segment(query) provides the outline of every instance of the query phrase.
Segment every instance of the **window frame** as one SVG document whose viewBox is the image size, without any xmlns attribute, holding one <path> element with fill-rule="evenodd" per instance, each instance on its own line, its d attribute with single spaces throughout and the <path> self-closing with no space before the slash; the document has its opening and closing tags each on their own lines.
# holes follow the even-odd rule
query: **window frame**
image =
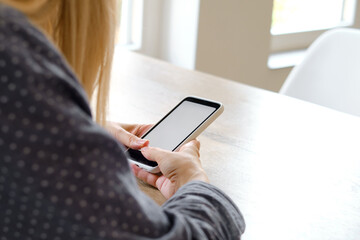
<svg viewBox="0 0 360 240">
<path fill-rule="evenodd" d="M 289 33 L 284 34 L 274 35 L 270 33 L 271 37 L 270 44 L 270 54 L 282 52 L 287 52 L 304 49 L 308 48 L 312 42 L 322 34 L 327 31 L 333 28 L 327 28 L 325 29 L 317 30 L 313 30 L 301 32 Z M 358 0 L 356 0 L 355 3 L 354 15 L 354 19 L 353 24 L 346 24 L 335 27 L 334 28 L 341 27 L 356 28 L 360 28 L 360 5 Z"/>
<path fill-rule="evenodd" d="M 121 3 L 121 16 L 119 25 L 120 33 L 119 31 L 119 38 L 117 44 L 119 46 L 131 50 L 137 50 L 141 48 L 142 44 L 143 23 L 144 7 L 144 0 L 126 0 L 126 2 L 123 0 Z M 124 35 L 120 35 L 121 34 L 126 34 Z"/>
</svg>

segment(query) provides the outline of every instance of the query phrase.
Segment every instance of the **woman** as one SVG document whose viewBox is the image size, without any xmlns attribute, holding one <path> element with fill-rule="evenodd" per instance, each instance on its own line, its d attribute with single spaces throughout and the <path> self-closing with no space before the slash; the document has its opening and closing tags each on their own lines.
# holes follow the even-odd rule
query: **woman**
<svg viewBox="0 0 360 240">
<path fill-rule="evenodd" d="M 207 177 L 200 164 L 198 141 L 192 141 L 176 153 L 148 147 L 148 141 L 137 138 L 150 126 L 142 125 L 129 125 L 105 124 L 105 113 L 111 62 L 113 51 L 115 21 L 112 12 L 116 3 L 111 0 L 36 0 L 30 1 L 0 0 L 0 202 L 0 239 L 146 239 L 150 238 L 173 239 L 238 239 L 244 230 L 244 223 L 240 212 L 227 196 L 209 183 Z M 119 142 L 131 148 L 141 149 L 145 157 L 158 162 L 163 176 L 153 175 L 133 166 L 133 171 L 136 176 L 158 188 L 168 200 L 161 208 L 142 193 L 138 188 L 122 147 Z M 95 103 L 97 123 L 108 126 L 117 140 L 92 120 L 88 99 Z"/>
</svg>

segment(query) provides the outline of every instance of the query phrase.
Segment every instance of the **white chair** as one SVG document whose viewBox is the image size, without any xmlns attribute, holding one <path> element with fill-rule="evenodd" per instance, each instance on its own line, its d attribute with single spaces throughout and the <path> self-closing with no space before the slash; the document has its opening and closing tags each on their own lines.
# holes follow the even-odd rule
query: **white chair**
<svg viewBox="0 0 360 240">
<path fill-rule="evenodd" d="M 304 100 L 347 113 L 360 116 L 360 30 L 342 28 L 328 31 L 321 35 L 308 49 L 305 57 L 301 63 L 292 70 L 282 87 L 279 93 Z"/>
</svg>

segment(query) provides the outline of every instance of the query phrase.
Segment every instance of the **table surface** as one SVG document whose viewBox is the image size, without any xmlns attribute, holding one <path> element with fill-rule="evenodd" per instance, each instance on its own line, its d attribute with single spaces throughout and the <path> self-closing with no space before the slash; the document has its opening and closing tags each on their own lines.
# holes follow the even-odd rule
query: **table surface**
<svg viewBox="0 0 360 240">
<path fill-rule="evenodd" d="M 230 196 L 243 213 L 247 226 L 243 239 L 287 239 L 360 239 L 360 118 L 356 117 L 292 98 L 202 73 L 179 68 L 164 62 L 126 51 L 117 50 L 114 63 L 114 69 L 110 97 L 110 119 L 127 123 L 155 123 L 184 97 L 190 95 L 195 95 L 219 101 L 224 104 L 225 112 L 200 135 L 202 164 L 208 175 L 211 183 L 221 189 Z M 141 189 L 160 204 L 165 201 L 157 190 L 140 183 Z"/>
</svg>

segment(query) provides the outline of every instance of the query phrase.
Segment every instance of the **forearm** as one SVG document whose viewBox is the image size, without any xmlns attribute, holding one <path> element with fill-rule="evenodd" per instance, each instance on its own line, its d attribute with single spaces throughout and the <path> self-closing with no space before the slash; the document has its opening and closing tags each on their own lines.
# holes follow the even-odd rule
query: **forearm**
<svg viewBox="0 0 360 240">
<path fill-rule="evenodd" d="M 217 188 L 209 184 L 198 181 L 193 181 L 180 188 L 174 196 L 163 205 L 163 208 L 167 214 L 172 214 L 180 218 L 175 222 L 179 225 L 186 226 L 187 230 L 183 230 L 183 234 L 186 232 L 191 232 L 191 238 L 189 235 L 189 239 L 239 239 L 245 228 L 245 222 L 239 210 L 229 198 Z"/>
</svg>

